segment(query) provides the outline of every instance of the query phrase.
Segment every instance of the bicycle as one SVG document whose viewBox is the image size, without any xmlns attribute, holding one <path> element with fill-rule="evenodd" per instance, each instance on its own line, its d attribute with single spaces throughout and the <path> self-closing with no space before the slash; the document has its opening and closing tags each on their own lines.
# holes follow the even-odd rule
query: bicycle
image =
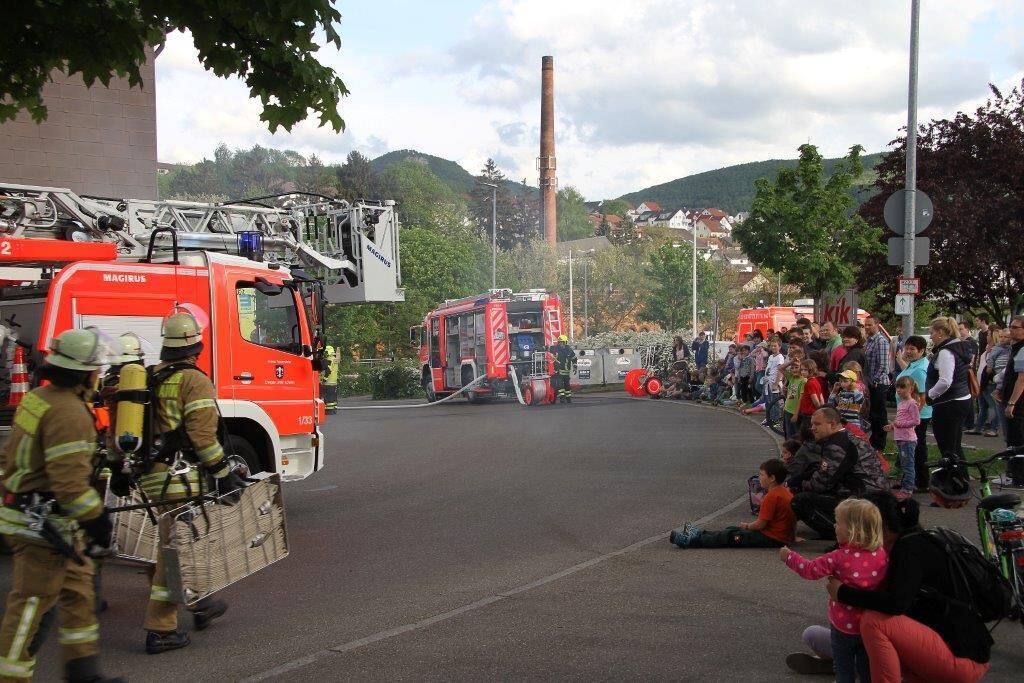
<svg viewBox="0 0 1024 683">
<path fill-rule="evenodd" d="M 765 405 L 765 417 L 764 424 L 777 434 L 781 436 L 785 436 L 785 429 L 784 424 L 785 416 L 784 412 L 785 396 L 779 395 L 772 398 L 771 404 Z"/>
<path fill-rule="evenodd" d="M 976 510 L 976 520 L 982 553 L 995 565 L 1012 586 L 1014 607 L 1010 618 L 1024 622 L 1024 520 L 1017 516 L 1015 510 L 1021 503 L 1021 496 L 1012 492 L 993 493 L 987 466 L 998 460 L 1008 460 L 1014 456 L 1024 454 L 1024 446 L 1006 448 L 982 460 L 970 461 L 948 458 L 928 464 L 929 468 L 936 466 L 941 467 L 959 466 L 977 469 L 979 476 L 979 481 Z M 998 510 L 1009 510 L 1012 514 L 993 515 Z"/>
</svg>

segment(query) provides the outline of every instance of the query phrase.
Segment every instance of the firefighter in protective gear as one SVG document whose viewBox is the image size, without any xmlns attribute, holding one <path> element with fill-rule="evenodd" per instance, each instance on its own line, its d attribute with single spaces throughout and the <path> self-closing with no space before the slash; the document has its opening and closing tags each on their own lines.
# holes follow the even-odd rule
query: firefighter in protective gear
<svg viewBox="0 0 1024 683">
<path fill-rule="evenodd" d="M 577 359 L 574 351 L 568 345 L 568 337 L 564 334 L 559 336 L 558 342 L 552 350 L 554 357 L 554 374 L 552 378 L 558 401 L 567 403 L 571 402 L 570 376 L 577 366 Z"/>
<path fill-rule="evenodd" d="M 339 359 L 338 354 L 333 346 L 329 345 L 325 348 L 324 360 L 327 364 L 325 371 L 322 376 L 321 393 L 324 399 L 327 414 L 335 414 L 337 410 L 338 384 L 339 372 Z"/>
<path fill-rule="evenodd" d="M 43 615 L 57 605 L 61 624 L 59 635 L 68 681 L 121 680 L 101 678 L 98 665 L 99 629 L 96 615 L 92 563 L 86 552 L 110 546 L 112 527 L 99 494 L 90 484 L 97 439 L 91 405 L 101 366 L 108 362 L 110 354 L 96 330 L 67 330 L 52 341 L 51 353 L 39 370 L 38 377 L 50 383 L 26 394 L 14 417 L 11 433 L 3 452 L 3 506 L 0 510 L 0 529 L 14 553 L 13 580 L 0 630 L 0 680 L 27 680 L 33 676 L 34 650 L 30 645 Z"/>
<path fill-rule="evenodd" d="M 162 333 L 161 363 L 154 368 L 155 444 L 159 453 L 139 478 L 140 485 L 150 500 L 174 500 L 199 494 L 201 470 L 212 473 L 218 493 L 227 493 L 244 487 L 245 483 L 232 469 L 218 438 L 219 415 L 214 385 L 195 364 L 203 349 L 201 311 L 186 305 L 175 309 L 163 320 Z M 162 555 L 158 555 L 156 566 L 151 579 L 151 590 L 144 623 L 147 653 L 154 654 L 187 646 L 190 642 L 188 634 L 177 630 L 178 607 L 167 586 Z M 227 604 L 219 599 L 207 598 L 190 607 L 196 629 L 203 630 L 227 610 Z M 195 465 L 185 474 L 170 478 L 168 471 L 181 456 Z"/>
</svg>

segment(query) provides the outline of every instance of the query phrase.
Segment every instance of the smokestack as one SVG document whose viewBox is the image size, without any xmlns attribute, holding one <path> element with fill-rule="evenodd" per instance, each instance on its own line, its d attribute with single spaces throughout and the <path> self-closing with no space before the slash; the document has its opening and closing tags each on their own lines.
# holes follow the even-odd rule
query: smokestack
<svg viewBox="0 0 1024 683">
<path fill-rule="evenodd" d="M 541 132 L 538 166 L 540 172 L 539 185 L 541 196 L 541 209 L 542 223 L 545 240 L 554 247 L 557 240 L 557 232 L 556 195 L 557 187 L 554 126 L 554 103 L 553 56 L 542 56 Z"/>
</svg>

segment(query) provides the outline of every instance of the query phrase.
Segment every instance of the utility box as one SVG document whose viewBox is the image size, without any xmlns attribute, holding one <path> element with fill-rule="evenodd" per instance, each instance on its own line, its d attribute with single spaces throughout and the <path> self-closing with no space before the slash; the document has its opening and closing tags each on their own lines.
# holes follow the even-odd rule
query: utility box
<svg viewBox="0 0 1024 683">
<path fill-rule="evenodd" d="M 623 383 L 628 372 L 641 367 L 639 354 L 632 348 L 613 348 L 604 349 L 603 367 L 604 365 L 604 384 L 610 384 Z"/>
<path fill-rule="evenodd" d="M 584 349 L 576 351 L 577 359 L 577 375 L 571 378 L 571 385 L 588 386 L 603 385 L 605 381 L 604 376 L 604 362 L 605 355 L 594 349 Z"/>
</svg>

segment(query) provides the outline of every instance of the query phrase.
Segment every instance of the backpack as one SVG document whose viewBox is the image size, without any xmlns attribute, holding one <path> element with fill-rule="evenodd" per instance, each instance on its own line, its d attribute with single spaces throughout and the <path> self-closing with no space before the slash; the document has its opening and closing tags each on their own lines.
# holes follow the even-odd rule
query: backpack
<svg viewBox="0 0 1024 683">
<path fill-rule="evenodd" d="M 1013 589 L 996 565 L 984 556 L 978 547 L 958 532 L 944 527 L 936 527 L 923 532 L 943 550 L 947 557 L 950 576 L 953 584 L 953 594 L 942 597 L 946 600 L 966 607 L 984 622 L 998 621 L 1009 616 L 1013 605 Z"/>
<path fill-rule="evenodd" d="M 760 484 L 759 473 L 748 477 L 748 491 L 751 514 L 757 516 L 759 512 L 762 502 L 767 492 Z"/>
</svg>

